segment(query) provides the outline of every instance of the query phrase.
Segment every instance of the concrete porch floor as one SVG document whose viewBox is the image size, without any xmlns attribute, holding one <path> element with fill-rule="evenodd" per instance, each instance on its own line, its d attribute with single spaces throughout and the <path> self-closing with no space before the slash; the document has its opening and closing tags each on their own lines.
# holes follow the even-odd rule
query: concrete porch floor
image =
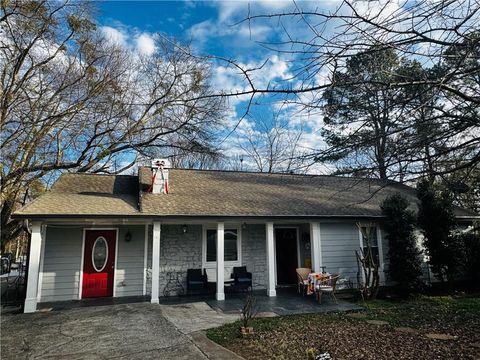
<svg viewBox="0 0 480 360">
<path fill-rule="evenodd" d="M 323 296 L 321 305 L 316 301 L 314 296 L 302 296 L 298 294 L 295 287 L 277 289 L 277 297 L 268 297 L 263 290 L 255 290 L 254 293 L 256 300 L 256 309 L 257 313 L 272 313 L 279 316 L 288 315 L 312 313 L 319 313 L 341 311 L 351 311 L 358 310 L 361 308 L 352 302 L 339 299 L 337 304 L 328 296 Z M 217 301 L 214 294 L 206 294 L 179 296 L 160 298 L 160 305 L 178 305 L 204 302 L 211 308 L 216 311 L 227 314 L 239 314 L 242 308 L 247 294 L 244 292 L 227 293 L 225 301 Z M 101 306 L 149 302 L 150 296 L 136 296 L 134 297 L 110 298 L 99 298 L 47 303 L 40 303 L 38 306 L 39 310 L 50 310 L 54 311 L 94 306 Z"/>
<path fill-rule="evenodd" d="M 316 301 L 314 296 L 302 296 L 297 293 L 296 287 L 278 288 L 276 297 L 268 297 L 263 290 L 256 290 L 254 293 L 256 300 L 256 311 L 261 314 L 270 313 L 281 316 L 286 315 L 333 312 L 338 311 L 354 311 L 362 308 L 353 303 L 339 299 L 337 304 L 328 296 L 323 296 L 321 305 Z M 195 295 L 189 296 L 164 298 L 160 299 L 160 304 L 167 305 L 176 305 L 197 302 L 205 302 L 214 310 L 228 314 L 239 314 L 242 309 L 247 293 L 227 293 L 225 301 L 217 301 L 213 295 Z"/>
</svg>

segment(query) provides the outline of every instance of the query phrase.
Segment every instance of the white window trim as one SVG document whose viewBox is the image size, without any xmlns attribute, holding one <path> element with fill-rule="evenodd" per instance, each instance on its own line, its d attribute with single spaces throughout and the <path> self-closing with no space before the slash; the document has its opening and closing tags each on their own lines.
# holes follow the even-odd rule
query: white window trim
<svg viewBox="0 0 480 360">
<path fill-rule="evenodd" d="M 376 247 L 378 251 L 379 261 L 380 262 L 379 267 L 379 272 L 383 272 L 384 266 L 383 250 L 382 243 L 382 237 L 381 230 L 378 224 L 375 224 L 374 227 L 375 227 L 377 242 L 377 246 L 374 247 Z M 361 249 L 363 250 L 364 246 L 363 240 L 363 236 L 362 231 L 358 229 L 360 244 Z"/>
<path fill-rule="evenodd" d="M 225 224 L 225 231 L 232 229 L 237 229 L 237 253 L 238 257 L 236 261 L 224 261 L 224 267 L 242 266 L 242 229 L 240 225 L 236 224 Z M 217 224 L 210 224 L 208 225 L 202 225 L 202 268 L 216 268 L 216 261 L 210 262 L 206 262 L 207 254 L 207 230 L 213 230 L 217 231 Z"/>
<path fill-rule="evenodd" d="M 384 267 L 384 263 L 383 244 L 383 236 L 382 231 L 379 225 L 377 225 L 377 245 L 379 254 L 380 266 L 380 270 L 382 270 L 383 272 Z"/>
</svg>

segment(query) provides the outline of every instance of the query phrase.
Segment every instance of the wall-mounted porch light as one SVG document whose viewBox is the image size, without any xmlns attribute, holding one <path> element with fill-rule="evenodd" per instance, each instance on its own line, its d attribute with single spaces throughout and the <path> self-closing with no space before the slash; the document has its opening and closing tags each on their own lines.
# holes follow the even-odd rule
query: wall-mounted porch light
<svg viewBox="0 0 480 360">
<path fill-rule="evenodd" d="M 184 234 L 188 232 L 188 230 L 187 225 L 183 225 L 183 228 L 182 229 Z"/>
<path fill-rule="evenodd" d="M 125 235 L 125 240 L 126 242 L 130 242 L 132 238 L 132 236 L 129 230 L 127 230 L 127 233 Z"/>
</svg>

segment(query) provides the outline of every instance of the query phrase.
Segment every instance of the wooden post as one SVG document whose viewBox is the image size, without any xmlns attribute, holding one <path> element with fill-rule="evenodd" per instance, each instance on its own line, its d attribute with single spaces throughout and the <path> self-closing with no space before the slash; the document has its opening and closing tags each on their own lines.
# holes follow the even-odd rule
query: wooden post
<svg viewBox="0 0 480 360">
<path fill-rule="evenodd" d="M 217 244 L 216 248 L 217 252 L 217 257 L 216 261 L 217 265 L 216 288 L 216 300 L 225 300 L 224 285 L 224 227 L 224 223 L 220 221 L 217 225 Z"/>
<path fill-rule="evenodd" d="M 152 279 L 151 292 L 151 303 L 159 303 L 159 291 L 160 259 L 160 248 L 161 226 L 161 222 L 154 222 L 153 227 L 153 233 L 152 256 Z"/>
<path fill-rule="evenodd" d="M 28 277 L 26 291 L 26 296 L 24 308 L 24 313 L 34 313 L 37 309 L 37 295 L 39 274 L 41 253 L 42 243 L 42 232 L 41 223 L 35 221 L 32 225 L 32 230 L 30 242 L 30 247 L 28 267 Z"/>
<path fill-rule="evenodd" d="M 271 297 L 276 297 L 275 278 L 275 261 L 274 238 L 274 231 L 273 222 L 266 222 L 266 242 L 267 264 L 267 295 Z"/>
</svg>

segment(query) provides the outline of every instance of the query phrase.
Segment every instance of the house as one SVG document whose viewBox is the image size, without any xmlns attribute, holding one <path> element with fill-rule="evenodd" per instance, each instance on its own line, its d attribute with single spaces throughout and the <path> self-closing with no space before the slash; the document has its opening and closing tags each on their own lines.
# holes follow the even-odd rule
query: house
<svg viewBox="0 0 480 360">
<path fill-rule="evenodd" d="M 51 190 L 15 213 L 13 218 L 29 220 L 32 229 L 25 312 L 35 312 L 39 302 L 74 300 L 95 297 L 151 296 L 151 303 L 159 303 L 159 297 L 169 294 L 169 285 L 185 286 L 187 268 L 208 269 L 214 276 L 216 299 L 225 300 L 225 280 L 232 266 L 245 265 L 253 274 L 254 289 L 264 289 L 269 296 L 276 296 L 276 287 L 296 282 L 295 269 L 300 266 L 336 273 L 355 281 L 357 272 L 355 251 L 364 245 L 357 222 L 374 223 L 374 244 L 382 273 L 381 281 L 385 283 L 386 254 L 388 250 L 381 227 L 382 216 L 379 205 L 385 197 L 400 192 L 416 206 L 415 192 L 412 188 L 393 182 L 347 177 L 171 169 L 155 161 L 151 167 L 141 167 L 137 176 L 70 173 L 62 174 Z M 471 221 L 476 215 L 464 209 L 455 209 L 459 221 Z"/>
</svg>

